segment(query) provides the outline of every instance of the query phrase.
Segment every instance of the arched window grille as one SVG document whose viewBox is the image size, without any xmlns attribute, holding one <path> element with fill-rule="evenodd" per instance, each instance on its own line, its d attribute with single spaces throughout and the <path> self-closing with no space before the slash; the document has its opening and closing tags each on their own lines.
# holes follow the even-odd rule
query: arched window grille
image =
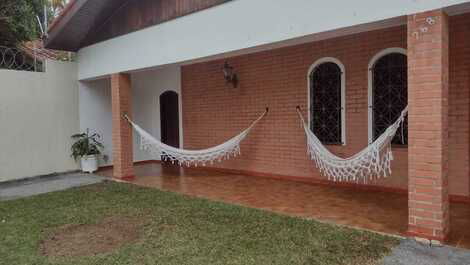
<svg viewBox="0 0 470 265">
<path fill-rule="evenodd" d="M 309 74 L 310 128 L 315 135 L 319 138 L 322 143 L 327 144 L 344 144 L 344 68 L 337 60 L 330 60 L 326 59 L 313 65 Z"/>
<path fill-rule="evenodd" d="M 405 52 L 389 52 L 377 58 L 373 63 L 370 71 L 371 79 L 370 98 L 372 102 L 370 102 L 371 131 L 372 141 L 376 139 L 392 124 L 397 120 L 403 110 L 407 105 L 408 98 L 407 89 L 407 58 Z M 408 145 L 408 123 L 407 118 L 397 132 L 397 133 L 391 144 L 400 145 Z"/>
</svg>

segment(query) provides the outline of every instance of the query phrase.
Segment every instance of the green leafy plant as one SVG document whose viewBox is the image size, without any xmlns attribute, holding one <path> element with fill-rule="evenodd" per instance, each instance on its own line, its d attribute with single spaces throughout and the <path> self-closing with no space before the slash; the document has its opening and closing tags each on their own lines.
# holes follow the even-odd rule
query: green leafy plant
<svg viewBox="0 0 470 265">
<path fill-rule="evenodd" d="M 101 151 L 105 146 L 98 140 L 102 137 L 96 133 L 90 135 L 88 128 L 86 133 L 75 134 L 71 136 L 75 141 L 71 147 L 72 157 L 76 160 L 84 156 L 93 155 L 97 155 L 101 154 Z"/>
</svg>

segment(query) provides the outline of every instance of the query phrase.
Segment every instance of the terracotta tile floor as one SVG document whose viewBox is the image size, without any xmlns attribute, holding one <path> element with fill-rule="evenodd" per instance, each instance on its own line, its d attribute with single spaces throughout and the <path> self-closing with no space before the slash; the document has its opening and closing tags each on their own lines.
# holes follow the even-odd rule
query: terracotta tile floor
<svg viewBox="0 0 470 265">
<path fill-rule="evenodd" d="M 195 168 L 188 169 L 172 166 L 166 166 L 158 164 L 147 164 L 135 166 L 136 179 L 131 182 L 138 185 L 176 192 L 183 194 L 273 211 L 279 213 L 308 218 L 344 225 L 377 231 L 391 234 L 404 235 L 407 228 L 407 196 L 403 194 L 357 190 L 349 188 L 308 184 L 296 182 L 222 173 Z M 451 203 L 451 234 L 449 244 L 456 246 L 470 249 L 470 205 Z M 112 177 L 112 169 L 99 171 L 100 175 Z"/>
</svg>

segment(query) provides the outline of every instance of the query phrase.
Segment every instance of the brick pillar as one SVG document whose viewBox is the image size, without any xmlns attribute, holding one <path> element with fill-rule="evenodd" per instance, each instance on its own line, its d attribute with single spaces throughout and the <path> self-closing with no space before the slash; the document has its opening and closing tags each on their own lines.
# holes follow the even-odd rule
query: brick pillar
<svg viewBox="0 0 470 265">
<path fill-rule="evenodd" d="M 448 166 L 448 74 L 449 70 L 448 55 L 448 16 L 441 10 L 437 10 L 408 16 L 408 64 L 409 118 L 409 203 L 409 234 L 415 236 L 444 242 L 449 232 Z"/>
<path fill-rule="evenodd" d="M 113 174 L 115 178 L 124 179 L 134 178 L 133 163 L 133 146 L 132 129 L 128 122 L 122 118 L 125 113 L 131 118 L 132 117 L 131 108 L 131 86 L 130 75 L 118 73 L 111 76 L 112 104 L 112 122 L 113 160 L 113 166 L 114 170 Z"/>
</svg>

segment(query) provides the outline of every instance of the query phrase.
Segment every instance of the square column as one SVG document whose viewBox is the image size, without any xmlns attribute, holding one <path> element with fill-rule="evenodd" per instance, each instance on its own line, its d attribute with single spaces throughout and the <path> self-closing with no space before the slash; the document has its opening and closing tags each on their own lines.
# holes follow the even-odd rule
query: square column
<svg viewBox="0 0 470 265">
<path fill-rule="evenodd" d="M 410 235 L 433 240 L 445 241 L 449 231 L 448 165 L 448 87 L 449 71 L 448 52 L 449 47 L 448 18 L 442 9 L 408 16 L 408 73 L 409 137 L 408 156 L 409 162 L 409 224 L 408 231 Z"/>
<path fill-rule="evenodd" d="M 113 152 L 113 174 L 115 178 L 122 179 L 131 179 L 134 177 L 133 162 L 133 144 L 132 129 L 130 125 L 123 117 L 125 114 L 132 118 L 131 95 L 131 82 L 129 74 L 118 73 L 111 75 L 112 112 L 112 130 Z"/>
</svg>

